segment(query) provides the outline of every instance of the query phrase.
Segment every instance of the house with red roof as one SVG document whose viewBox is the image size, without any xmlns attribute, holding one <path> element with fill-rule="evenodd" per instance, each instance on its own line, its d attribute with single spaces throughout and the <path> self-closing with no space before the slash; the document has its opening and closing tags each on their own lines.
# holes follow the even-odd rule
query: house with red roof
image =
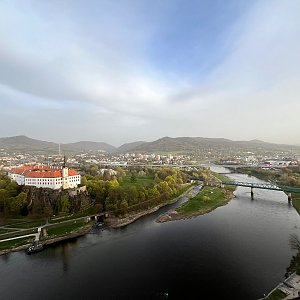
<svg viewBox="0 0 300 300">
<path fill-rule="evenodd" d="M 45 188 L 57 189 L 64 188 L 62 189 L 74 188 L 78 186 L 81 182 L 81 176 L 75 169 L 70 169 L 65 165 L 61 168 L 50 166 L 38 165 L 40 166 L 24 166 L 13 168 L 8 172 L 8 176 L 13 180 L 19 185 L 34 186 L 40 188 L 40 187 Z"/>
</svg>

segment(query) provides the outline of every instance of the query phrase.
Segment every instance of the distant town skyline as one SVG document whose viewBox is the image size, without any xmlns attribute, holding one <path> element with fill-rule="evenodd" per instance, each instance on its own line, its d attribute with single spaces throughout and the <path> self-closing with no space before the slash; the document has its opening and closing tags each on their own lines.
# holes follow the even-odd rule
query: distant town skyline
<svg viewBox="0 0 300 300">
<path fill-rule="evenodd" d="M 165 136 L 176 137 L 187 136 L 247 140 L 258 139 L 268 142 L 299 145 L 300 79 L 300 1 L 286 0 L 244 1 L 234 0 L 224 1 L 194 0 L 136 1 L 132 0 L 116 1 L 38 1 L 34 0 L 22 1 L 0 1 L 0 121 L 0 137 L 23 135 L 36 139 L 61 143 L 84 141 L 106 142 L 115 146 L 134 141 L 152 141 Z"/>
</svg>

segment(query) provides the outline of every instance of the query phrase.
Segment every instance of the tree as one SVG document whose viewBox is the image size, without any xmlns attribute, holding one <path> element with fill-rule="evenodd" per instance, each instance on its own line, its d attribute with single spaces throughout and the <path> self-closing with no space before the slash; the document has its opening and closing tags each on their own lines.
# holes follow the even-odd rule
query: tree
<svg viewBox="0 0 300 300">
<path fill-rule="evenodd" d="M 126 200 L 122 200 L 120 204 L 120 213 L 123 215 L 127 213 L 128 208 L 128 204 Z"/>
<path fill-rule="evenodd" d="M 9 206 L 10 211 L 14 214 L 20 214 L 22 209 L 24 210 L 24 206 L 27 206 L 27 193 L 21 192 L 20 194 L 15 197 L 11 198 L 10 197 Z"/>
<path fill-rule="evenodd" d="M 168 199 L 172 193 L 172 189 L 171 189 L 166 181 L 164 181 L 160 182 L 157 186 L 157 188 L 160 193 L 160 194 L 164 196 L 164 198 Z"/>
<path fill-rule="evenodd" d="M 211 200 L 209 196 L 203 196 L 202 199 L 204 202 L 207 202 Z"/>
<path fill-rule="evenodd" d="M 139 194 L 137 189 L 135 185 L 131 186 L 127 192 L 128 192 L 128 197 L 130 205 L 136 204 L 138 202 L 138 198 Z"/>
<path fill-rule="evenodd" d="M 86 176 L 82 176 L 81 178 L 81 182 L 82 186 L 87 186 L 88 181 L 87 180 Z"/>
<path fill-rule="evenodd" d="M 62 195 L 62 196 L 60 200 L 59 207 L 59 211 L 64 213 L 68 213 L 71 205 L 70 204 L 69 200 L 67 195 Z"/>
<path fill-rule="evenodd" d="M 295 234 L 291 234 L 289 239 L 289 243 L 290 245 L 292 250 L 295 250 L 300 251 L 300 242 L 299 237 Z"/>
<path fill-rule="evenodd" d="M 136 180 L 136 175 L 133 173 L 132 172 L 130 179 L 131 183 L 135 183 L 137 179 Z"/>
</svg>

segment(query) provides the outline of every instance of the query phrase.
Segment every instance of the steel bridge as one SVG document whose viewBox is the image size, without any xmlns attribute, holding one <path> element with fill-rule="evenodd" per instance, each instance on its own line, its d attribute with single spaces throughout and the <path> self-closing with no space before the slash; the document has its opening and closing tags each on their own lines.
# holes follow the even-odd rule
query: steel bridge
<svg viewBox="0 0 300 300">
<path fill-rule="evenodd" d="M 270 183 L 254 183 L 235 181 L 221 181 L 221 184 L 225 185 L 242 186 L 246 187 L 263 189 L 274 190 L 286 192 L 291 193 L 300 193 L 300 188 L 296 187 L 280 185 L 278 185 Z"/>
<path fill-rule="evenodd" d="M 193 180 L 202 181 L 206 184 L 209 185 L 230 185 L 237 186 L 250 187 L 252 191 L 253 187 L 254 188 L 271 190 L 282 191 L 288 193 L 300 193 L 300 187 L 287 186 L 270 183 L 257 183 L 245 182 L 230 180 L 207 181 L 206 182 L 203 178 L 197 177 L 192 177 L 189 179 Z"/>
</svg>

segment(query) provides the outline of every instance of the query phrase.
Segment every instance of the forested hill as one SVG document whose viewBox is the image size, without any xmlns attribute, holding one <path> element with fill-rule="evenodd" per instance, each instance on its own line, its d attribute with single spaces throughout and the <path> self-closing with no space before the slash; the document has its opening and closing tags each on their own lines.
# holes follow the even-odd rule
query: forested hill
<svg viewBox="0 0 300 300">
<path fill-rule="evenodd" d="M 217 150 L 240 150 L 242 149 L 251 151 L 252 150 L 262 149 L 267 150 L 291 150 L 300 151 L 300 146 L 295 146 L 279 144 L 269 143 L 257 140 L 245 141 L 233 141 L 228 139 L 220 138 L 187 137 L 179 137 L 175 138 L 167 137 L 162 138 L 152 142 L 144 143 L 138 146 L 131 150 L 137 152 L 192 152 Z"/>
<path fill-rule="evenodd" d="M 63 143 L 59 145 L 58 143 L 51 142 L 34 139 L 22 135 L 20 136 L 8 137 L 0 138 L 0 148 L 10 152 L 38 152 L 51 154 L 52 153 L 58 153 L 59 149 L 64 153 L 73 153 L 93 151 L 102 151 L 110 153 L 143 152 L 154 153 L 152 152 L 160 153 L 173 152 L 192 153 L 214 151 L 227 151 L 244 150 L 248 151 L 260 149 L 265 150 L 292 150 L 300 153 L 300 146 L 289 145 L 269 143 L 258 140 L 244 141 L 234 141 L 222 138 L 185 137 L 180 137 L 172 138 L 167 136 L 151 142 L 146 142 L 140 141 L 124 144 L 117 148 L 107 143 L 103 142 L 83 141 L 72 143 Z"/>
<path fill-rule="evenodd" d="M 16 151 L 25 152 L 34 152 L 55 153 L 59 153 L 59 147 L 62 152 L 72 152 L 97 151 L 114 152 L 117 148 L 107 143 L 102 142 L 82 141 L 74 143 L 63 143 L 61 144 L 33 139 L 23 135 L 19 136 L 0 138 L 0 148 L 10 152 L 18 152 Z"/>
</svg>

